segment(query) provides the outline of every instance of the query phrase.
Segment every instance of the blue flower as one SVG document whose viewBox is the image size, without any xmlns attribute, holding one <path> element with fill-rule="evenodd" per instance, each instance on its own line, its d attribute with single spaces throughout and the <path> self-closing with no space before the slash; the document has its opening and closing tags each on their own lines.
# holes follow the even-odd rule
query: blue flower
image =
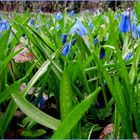
<svg viewBox="0 0 140 140">
<path fill-rule="evenodd" d="M 74 10 L 72 10 L 69 12 L 69 16 L 72 17 L 75 15 Z"/>
<path fill-rule="evenodd" d="M 36 27 L 36 31 L 39 31 L 40 30 L 39 27 Z"/>
<path fill-rule="evenodd" d="M 131 52 L 129 52 L 124 59 L 125 60 L 129 60 L 133 55 L 133 53 Z"/>
<path fill-rule="evenodd" d="M 39 102 L 39 108 L 42 110 L 44 106 L 45 102 L 44 97 L 42 96 Z M 34 101 L 33 100 L 34 104 L 35 104 L 37 100 L 36 97 Z"/>
<path fill-rule="evenodd" d="M 65 43 L 67 44 L 65 45 L 63 51 L 62 49 L 62 54 L 66 56 L 66 54 L 67 56 L 70 50 L 70 44 L 69 43 Z"/>
<path fill-rule="evenodd" d="M 132 16 L 136 22 L 137 20 L 137 19 L 136 15 L 135 10 L 132 10 L 131 14 L 132 12 Z"/>
<path fill-rule="evenodd" d="M 60 28 L 60 25 L 58 24 L 56 27 L 57 32 Z"/>
<path fill-rule="evenodd" d="M 34 19 L 31 19 L 30 21 L 30 25 L 33 25 L 34 23 Z"/>
<path fill-rule="evenodd" d="M 98 39 L 96 38 L 94 38 L 94 45 L 95 47 L 98 43 Z"/>
<path fill-rule="evenodd" d="M 65 44 L 67 39 L 67 35 L 65 34 L 63 34 L 62 37 L 62 44 Z"/>
<path fill-rule="evenodd" d="M 27 35 L 24 33 L 23 32 L 22 37 L 25 37 Z"/>
<path fill-rule="evenodd" d="M 8 21 L 0 20 L 0 32 L 4 31 L 8 29 L 10 25 L 9 25 Z"/>
<path fill-rule="evenodd" d="M 56 16 L 57 21 L 58 20 L 61 20 L 63 17 L 61 13 L 62 12 L 58 12 Z"/>
<path fill-rule="evenodd" d="M 133 22 L 131 25 L 132 30 L 132 34 L 135 39 L 137 35 L 136 32 L 137 30 L 136 23 Z"/>
<path fill-rule="evenodd" d="M 91 20 L 90 20 L 88 24 L 90 28 L 90 30 L 93 30 L 93 24 Z"/>
<path fill-rule="evenodd" d="M 100 52 L 100 59 L 106 58 L 105 57 L 105 50 L 102 46 Z"/>
<path fill-rule="evenodd" d="M 72 47 L 75 43 L 77 41 L 75 40 L 77 39 L 73 39 L 71 42 Z"/>
<path fill-rule="evenodd" d="M 137 27 L 138 38 L 140 38 L 140 26 Z"/>
<path fill-rule="evenodd" d="M 81 22 L 79 19 L 75 24 L 70 30 L 70 34 L 74 32 L 75 33 L 76 32 L 81 36 L 85 36 L 87 32 L 87 30 Z"/>
<path fill-rule="evenodd" d="M 129 12 L 123 12 L 122 14 L 122 18 L 120 24 L 120 31 L 125 33 L 129 31 L 130 25 L 130 19 Z"/>
</svg>

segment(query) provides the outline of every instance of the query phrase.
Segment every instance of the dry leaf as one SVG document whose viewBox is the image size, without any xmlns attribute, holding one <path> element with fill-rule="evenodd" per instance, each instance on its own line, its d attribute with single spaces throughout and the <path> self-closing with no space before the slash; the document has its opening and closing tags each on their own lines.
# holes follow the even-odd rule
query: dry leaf
<svg viewBox="0 0 140 140">
<path fill-rule="evenodd" d="M 28 48 L 26 48 L 21 44 L 20 44 L 16 46 L 15 51 L 19 50 L 19 49 L 23 48 L 23 50 L 18 54 L 14 57 L 14 61 L 18 63 L 21 63 L 26 62 L 32 60 L 34 60 L 34 55 L 30 52 Z"/>
</svg>

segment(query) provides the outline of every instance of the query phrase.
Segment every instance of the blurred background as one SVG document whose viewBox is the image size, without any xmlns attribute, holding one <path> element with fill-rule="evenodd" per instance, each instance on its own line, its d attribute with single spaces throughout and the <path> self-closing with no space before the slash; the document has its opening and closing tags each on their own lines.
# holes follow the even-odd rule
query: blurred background
<svg viewBox="0 0 140 140">
<path fill-rule="evenodd" d="M 28 11 L 31 12 L 44 12 L 44 13 L 48 12 L 52 13 L 54 12 L 63 11 L 64 9 L 71 10 L 73 9 L 76 12 L 81 12 L 85 10 L 95 11 L 97 9 L 103 10 L 103 11 L 108 9 L 109 8 L 115 10 L 119 8 L 124 9 L 128 7 L 133 7 L 135 3 L 135 0 L 127 1 L 129 0 L 121 1 L 116 0 L 114 1 L 110 0 L 102 1 L 98 0 L 88 1 L 79 1 L 69 0 L 61 1 L 57 0 L 51 1 L 41 1 L 37 0 L 39 1 L 0 1 L 0 11 L 4 11 L 9 12 L 13 11 L 20 12 Z"/>
</svg>

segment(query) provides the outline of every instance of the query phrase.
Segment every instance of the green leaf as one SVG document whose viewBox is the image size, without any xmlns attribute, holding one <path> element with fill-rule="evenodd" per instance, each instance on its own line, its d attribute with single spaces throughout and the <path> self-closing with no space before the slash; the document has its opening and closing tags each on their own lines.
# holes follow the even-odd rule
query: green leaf
<svg viewBox="0 0 140 140">
<path fill-rule="evenodd" d="M 28 101 L 23 97 L 22 98 L 21 94 L 13 93 L 12 96 L 15 102 L 20 109 L 33 120 L 37 122 L 42 125 L 55 130 L 57 129 L 60 123 L 60 121 L 44 113 L 34 106 Z"/>
<path fill-rule="evenodd" d="M 27 137 L 32 137 L 33 138 L 38 137 L 46 133 L 47 132 L 43 129 L 37 129 L 36 131 L 30 130 L 24 130 L 21 135 Z"/>
<path fill-rule="evenodd" d="M 60 104 L 61 120 L 62 120 L 70 113 L 73 107 L 72 103 L 73 104 L 72 100 L 73 92 L 71 87 L 71 83 L 67 72 L 67 69 L 65 69 L 62 75 L 62 79 L 60 85 L 60 96 L 59 94 L 60 98 Z"/>
<path fill-rule="evenodd" d="M 0 43 L 1 41 L 0 48 L 1 48 L 0 53 L 0 61 L 4 59 L 5 57 L 4 58 L 6 49 L 8 49 L 7 44 L 9 37 L 11 28 L 9 28 L 2 36 L 1 38 L 0 36 Z"/>
<path fill-rule="evenodd" d="M 140 12 L 139 8 L 140 6 L 140 2 L 138 1 L 137 0 L 135 7 L 136 15 L 139 21 L 140 21 Z"/>
<path fill-rule="evenodd" d="M 92 104 L 96 98 L 98 94 L 101 89 L 99 86 L 95 91 L 88 96 L 80 103 L 74 108 L 71 112 L 63 121 L 57 130 L 54 134 L 51 139 L 61 139 L 65 138 L 65 137 L 72 129 L 78 122 L 82 117 L 84 114 L 89 108 Z"/>
</svg>

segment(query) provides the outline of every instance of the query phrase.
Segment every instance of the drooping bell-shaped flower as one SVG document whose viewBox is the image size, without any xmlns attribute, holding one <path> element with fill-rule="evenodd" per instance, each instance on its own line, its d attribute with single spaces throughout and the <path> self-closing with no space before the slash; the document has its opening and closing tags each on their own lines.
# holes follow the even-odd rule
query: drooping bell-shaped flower
<svg viewBox="0 0 140 140">
<path fill-rule="evenodd" d="M 63 17 L 61 12 L 58 12 L 56 16 L 57 21 L 58 20 L 61 20 Z"/>
<path fill-rule="evenodd" d="M 98 40 L 96 36 L 94 39 L 94 45 L 95 47 L 98 43 Z"/>
<path fill-rule="evenodd" d="M 90 28 L 90 30 L 93 30 L 93 24 L 91 20 L 90 20 L 88 24 Z"/>
<path fill-rule="evenodd" d="M 62 54 L 66 56 L 67 56 L 70 50 L 70 44 L 69 43 L 65 43 L 67 44 L 65 45 L 63 51 L 62 49 Z"/>
<path fill-rule="evenodd" d="M 32 19 L 29 21 L 30 25 L 33 25 L 34 23 L 34 19 Z"/>
<path fill-rule="evenodd" d="M 10 25 L 9 25 L 8 21 L 0 20 L 0 32 L 4 31 L 8 29 Z"/>
<path fill-rule="evenodd" d="M 131 52 L 129 52 L 124 59 L 125 60 L 129 60 L 133 55 L 133 53 Z"/>
<path fill-rule="evenodd" d="M 58 24 L 56 27 L 57 32 L 60 28 L 60 25 Z"/>
<path fill-rule="evenodd" d="M 24 33 L 23 32 L 22 37 L 25 37 L 27 35 Z"/>
<path fill-rule="evenodd" d="M 132 22 L 134 23 L 131 24 L 132 34 L 135 39 L 137 35 L 136 32 L 137 30 L 136 23 Z"/>
<path fill-rule="evenodd" d="M 128 10 L 127 12 L 124 12 L 123 11 L 121 20 L 120 25 L 120 31 L 125 33 L 129 31 L 130 27 L 130 18 Z"/>
<path fill-rule="evenodd" d="M 75 40 L 77 39 L 73 39 L 71 42 L 72 47 L 75 43 L 77 41 Z"/>
<path fill-rule="evenodd" d="M 100 51 L 100 59 L 106 58 L 105 57 L 105 49 L 102 47 Z"/>
<path fill-rule="evenodd" d="M 62 44 L 65 44 L 67 39 L 67 35 L 66 34 L 62 34 Z"/>
<path fill-rule="evenodd" d="M 74 10 L 72 10 L 69 12 L 69 16 L 72 17 L 75 15 Z"/>
<path fill-rule="evenodd" d="M 87 32 L 87 30 L 81 22 L 79 19 L 75 24 L 70 30 L 70 34 L 74 32 L 75 33 L 76 32 L 81 36 L 85 36 Z"/>
<path fill-rule="evenodd" d="M 138 26 L 137 29 L 138 38 L 140 38 L 140 26 Z"/>
</svg>

